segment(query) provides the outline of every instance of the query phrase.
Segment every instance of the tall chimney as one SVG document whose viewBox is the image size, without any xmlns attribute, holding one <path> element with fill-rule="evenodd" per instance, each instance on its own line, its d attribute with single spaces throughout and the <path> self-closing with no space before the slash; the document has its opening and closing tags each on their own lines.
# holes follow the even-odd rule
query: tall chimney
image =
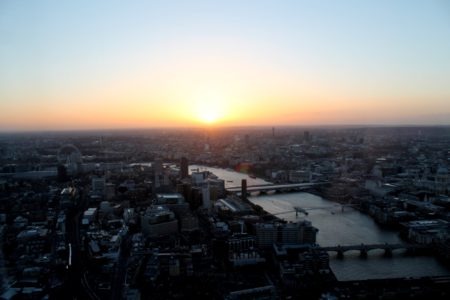
<svg viewBox="0 0 450 300">
<path fill-rule="evenodd" d="M 241 198 L 244 202 L 247 198 L 247 183 L 246 179 L 242 179 L 241 184 Z"/>
</svg>

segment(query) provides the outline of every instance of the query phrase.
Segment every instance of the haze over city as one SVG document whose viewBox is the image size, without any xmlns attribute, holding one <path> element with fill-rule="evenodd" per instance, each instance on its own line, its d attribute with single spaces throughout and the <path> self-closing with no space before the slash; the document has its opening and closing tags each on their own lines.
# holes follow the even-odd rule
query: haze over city
<svg viewBox="0 0 450 300">
<path fill-rule="evenodd" d="M 45 299 L 135 300 L 200 299 L 223 300 L 340 299 L 450 299 L 450 1 L 446 0 L 270 0 L 156 0 L 0 1 L 0 300 Z"/>
<path fill-rule="evenodd" d="M 47 1 L 3 1 L 0 5 L 0 130 L 5 131 L 207 126 L 369 124 L 376 125 L 450 125 L 450 4 L 446 1 L 409 1 L 145 1 L 81 1 L 69 2 Z"/>
</svg>

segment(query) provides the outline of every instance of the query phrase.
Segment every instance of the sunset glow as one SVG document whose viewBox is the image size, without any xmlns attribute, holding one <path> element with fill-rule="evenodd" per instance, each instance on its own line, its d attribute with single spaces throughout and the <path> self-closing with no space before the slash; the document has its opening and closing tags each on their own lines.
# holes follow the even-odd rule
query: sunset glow
<svg viewBox="0 0 450 300">
<path fill-rule="evenodd" d="M 207 103 L 200 104 L 198 108 L 198 119 L 206 123 L 213 123 L 219 120 L 220 118 L 221 112 L 220 108 L 215 104 L 217 103 L 213 103 L 205 102 Z"/>
<path fill-rule="evenodd" d="M 197 95 L 198 98 L 195 102 L 193 115 L 194 119 L 193 121 L 199 121 L 203 123 L 210 124 L 216 123 L 221 121 L 227 115 L 226 100 L 220 95 L 209 92 Z"/>
<path fill-rule="evenodd" d="M 58 3 L 47 1 L 27 3 L 12 1 L 3 3 L 0 12 L 2 39 L 0 60 L 0 130 L 70 129 L 221 125 L 226 126 L 265 125 L 392 124 L 450 124 L 450 43 L 446 37 L 450 36 L 449 7 L 444 2 L 402 1 L 369 1 L 356 5 L 351 1 L 340 3 L 333 1 L 308 2 L 298 1 L 269 2 L 245 1 L 208 2 L 210 1 L 150 1 L 137 1 L 130 5 L 113 1 L 105 11 L 103 2 Z"/>
</svg>

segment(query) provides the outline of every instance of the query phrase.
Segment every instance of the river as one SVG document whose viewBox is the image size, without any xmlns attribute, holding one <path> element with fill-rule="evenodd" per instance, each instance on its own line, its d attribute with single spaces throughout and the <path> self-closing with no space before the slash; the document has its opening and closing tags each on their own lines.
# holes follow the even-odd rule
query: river
<svg viewBox="0 0 450 300">
<path fill-rule="evenodd" d="M 343 211 L 340 205 L 309 193 L 299 192 L 294 193 L 253 196 L 249 197 L 250 201 L 262 207 L 268 212 L 286 220 L 295 222 L 304 219 L 311 221 L 314 226 L 319 229 L 316 242 L 322 246 L 365 244 L 390 243 L 403 243 L 396 231 L 392 231 L 379 227 L 369 216 L 346 206 Z M 450 275 L 450 270 L 440 264 L 434 257 L 422 256 L 405 256 L 402 250 L 396 250 L 391 258 L 383 256 L 383 250 L 374 250 L 369 252 L 367 260 L 359 257 L 359 252 L 346 252 L 343 259 L 338 259 L 334 253 L 330 253 L 330 265 L 338 280 L 353 280 L 387 278 L 437 276 Z M 208 170 L 220 178 L 225 180 L 226 187 L 239 186 L 242 179 L 247 179 L 248 186 L 254 185 L 267 184 L 268 182 L 258 178 L 252 178 L 247 175 L 230 170 L 226 170 L 218 168 L 199 167 L 203 170 Z M 293 210 L 293 206 L 299 206 L 307 210 L 308 215 L 299 214 L 297 218 Z M 200 166 L 190 166 L 191 170 Z"/>
</svg>

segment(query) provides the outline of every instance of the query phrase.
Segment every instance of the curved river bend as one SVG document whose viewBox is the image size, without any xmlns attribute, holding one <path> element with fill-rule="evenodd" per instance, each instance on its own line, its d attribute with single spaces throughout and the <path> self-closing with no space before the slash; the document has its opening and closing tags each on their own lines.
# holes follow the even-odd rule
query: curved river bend
<svg viewBox="0 0 450 300">
<path fill-rule="evenodd" d="M 276 216 L 294 222 L 303 219 L 309 220 L 318 229 L 317 242 L 322 246 L 349 245 L 365 243 L 365 244 L 388 243 L 403 243 L 396 232 L 387 230 L 380 227 L 368 216 L 354 209 L 346 207 L 343 211 L 340 205 L 309 193 L 295 193 L 255 196 L 249 197 L 250 201 L 262 207 L 268 212 L 273 214 L 282 213 Z M 420 256 L 414 257 L 404 256 L 401 250 L 395 251 L 391 258 L 383 256 L 383 251 L 374 250 L 369 252 L 367 259 L 361 259 L 358 252 L 346 252 L 343 259 L 337 259 L 335 254 L 331 252 L 330 265 L 338 280 L 353 280 L 385 278 L 435 276 L 450 275 L 450 270 L 441 265 L 434 257 Z M 240 186 L 241 179 L 247 179 L 248 186 L 269 183 L 261 179 L 251 178 L 247 175 L 229 170 L 199 166 L 190 166 L 191 170 L 197 168 L 210 171 L 225 181 L 225 187 Z M 307 216 L 300 214 L 297 218 L 293 210 L 293 206 L 299 206 L 309 211 Z"/>
</svg>

